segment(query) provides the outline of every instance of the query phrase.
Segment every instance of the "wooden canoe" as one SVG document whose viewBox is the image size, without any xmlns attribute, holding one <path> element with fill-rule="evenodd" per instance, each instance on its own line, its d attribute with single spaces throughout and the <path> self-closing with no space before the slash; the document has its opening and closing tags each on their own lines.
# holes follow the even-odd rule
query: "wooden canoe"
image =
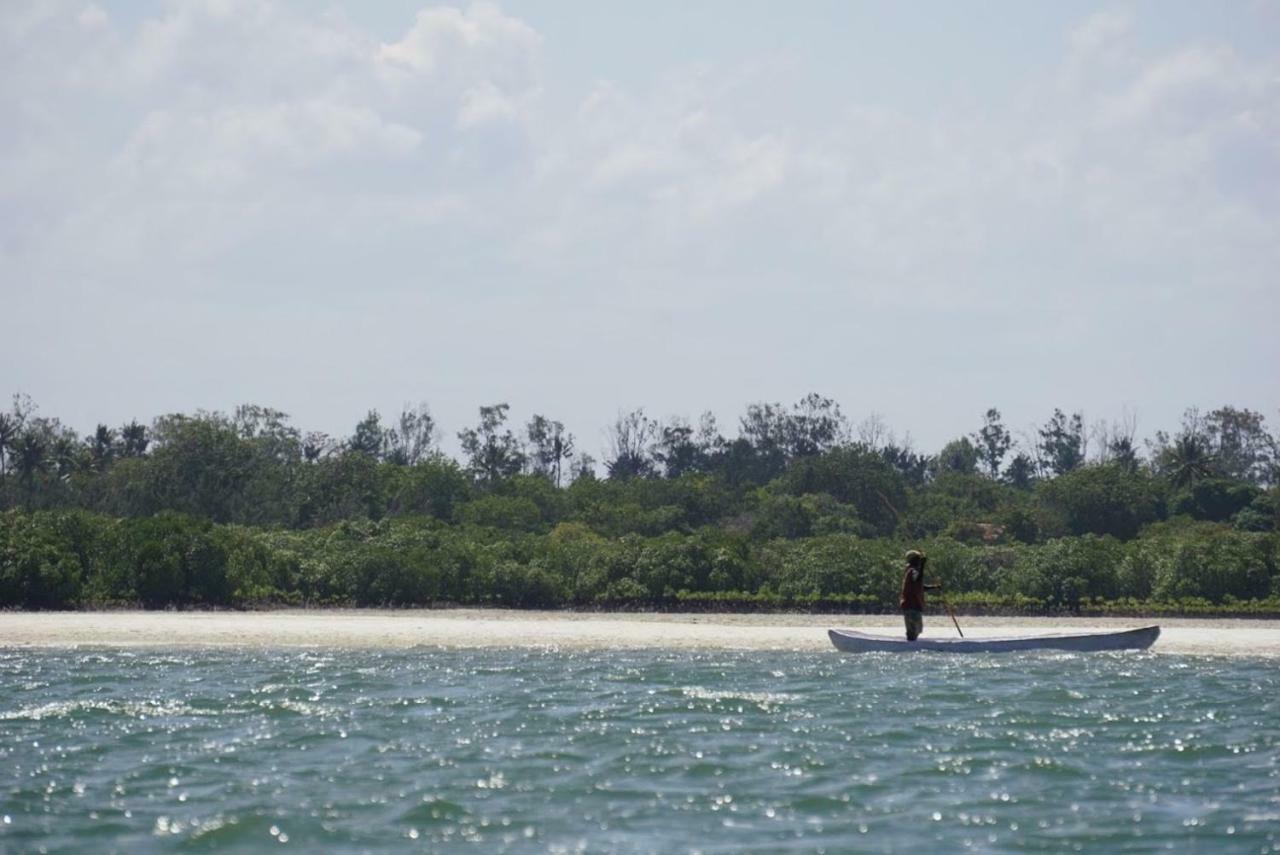
<svg viewBox="0 0 1280 855">
<path fill-rule="evenodd" d="M 847 652 L 907 652 L 923 650 L 956 653 L 982 653 L 1039 650 L 1098 651 L 1115 650 L 1139 650 L 1149 648 L 1160 635 L 1159 625 L 1111 632 L 1068 633 L 1047 635 L 963 638 L 921 638 L 908 642 L 905 637 L 868 634 L 850 630 L 831 629 L 827 632 L 836 649 Z"/>
</svg>

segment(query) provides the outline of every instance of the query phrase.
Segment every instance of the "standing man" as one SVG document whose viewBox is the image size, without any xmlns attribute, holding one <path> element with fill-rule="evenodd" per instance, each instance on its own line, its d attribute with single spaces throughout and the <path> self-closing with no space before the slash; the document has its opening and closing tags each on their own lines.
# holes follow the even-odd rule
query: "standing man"
<svg viewBox="0 0 1280 855">
<path fill-rule="evenodd" d="M 924 571 L 927 558 L 923 552 L 914 549 L 906 553 L 907 565 L 903 581 L 900 606 L 903 612 L 908 641 L 915 641 L 923 629 L 924 591 L 942 588 L 941 582 L 925 585 L 924 580 Z"/>
</svg>

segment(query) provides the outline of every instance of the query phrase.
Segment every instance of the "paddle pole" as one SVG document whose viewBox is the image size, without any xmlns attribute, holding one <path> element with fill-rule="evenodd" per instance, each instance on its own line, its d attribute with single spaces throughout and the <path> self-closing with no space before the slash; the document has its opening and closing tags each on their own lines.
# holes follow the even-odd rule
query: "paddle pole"
<svg viewBox="0 0 1280 855">
<path fill-rule="evenodd" d="M 956 629 L 960 637 L 964 637 L 963 633 L 959 626 L 958 622 L 950 605 L 945 593 L 940 593 L 945 609 L 951 618 Z M 927 557 L 921 560 L 920 570 L 923 583 L 924 564 L 927 563 Z M 937 586 L 940 590 L 942 586 L 941 580 Z"/>
<path fill-rule="evenodd" d="M 942 599 L 947 612 L 951 618 L 960 637 L 964 637 L 962 630 L 960 628 L 957 620 L 947 598 L 943 595 Z"/>
</svg>

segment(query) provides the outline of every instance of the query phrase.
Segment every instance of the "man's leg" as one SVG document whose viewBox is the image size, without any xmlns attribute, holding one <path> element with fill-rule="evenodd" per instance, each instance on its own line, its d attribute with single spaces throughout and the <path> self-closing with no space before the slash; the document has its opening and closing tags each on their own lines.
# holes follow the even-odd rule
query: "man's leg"
<svg viewBox="0 0 1280 855">
<path fill-rule="evenodd" d="M 916 640 L 921 633 L 923 627 L 922 612 L 915 610 L 907 610 L 903 612 L 906 631 L 906 636 L 909 642 Z"/>
</svg>

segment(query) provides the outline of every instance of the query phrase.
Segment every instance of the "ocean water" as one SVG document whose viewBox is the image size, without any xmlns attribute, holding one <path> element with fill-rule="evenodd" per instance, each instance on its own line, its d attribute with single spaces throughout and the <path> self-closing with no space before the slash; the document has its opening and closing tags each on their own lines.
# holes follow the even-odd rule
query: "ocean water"
<svg viewBox="0 0 1280 855">
<path fill-rule="evenodd" d="M 0 851 L 362 851 L 417 848 L 433 851 L 987 851 L 1280 851 L 1280 671 L 1274 661 L 1142 654 L 946 656 L 768 652 L 449 650 L 42 650 L 0 649 Z"/>
</svg>

